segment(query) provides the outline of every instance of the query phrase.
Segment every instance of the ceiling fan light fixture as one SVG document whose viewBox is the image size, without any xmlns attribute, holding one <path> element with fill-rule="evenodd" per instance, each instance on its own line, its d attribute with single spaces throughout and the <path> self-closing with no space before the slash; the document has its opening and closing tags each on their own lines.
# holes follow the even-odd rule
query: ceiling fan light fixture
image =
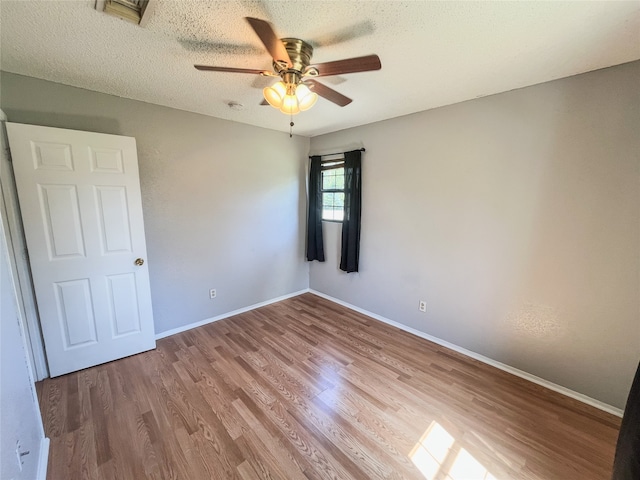
<svg viewBox="0 0 640 480">
<path fill-rule="evenodd" d="M 318 98 L 318 95 L 310 90 L 307 85 L 303 84 L 299 84 L 296 89 L 295 93 L 298 100 L 299 107 L 301 111 L 309 110 L 316 102 Z"/>
<path fill-rule="evenodd" d="M 297 97 L 294 95 L 286 95 L 283 99 L 282 104 L 279 111 L 288 115 L 295 115 L 300 113 L 299 103 Z"/>
<path fill-rule="evenodd" d="M 295 115 L 312 107 L 317 101 L 318 95 L 310 90 L 305 84 L 286 83 L 279 81 L 273 85 L 263 89 L 263 94 L 266 101 L 273 107 L 278 109 L 282 112 L 289 115 Z"/>
<path fill-rule="evenodd" d="M 265 99 L 271 106 L 275 108 L 280 109 L 284 98 L 287 92 L 287 87 L 281 80 L 273 85 L 263 89 L 263 95 Z"/>
</svg>

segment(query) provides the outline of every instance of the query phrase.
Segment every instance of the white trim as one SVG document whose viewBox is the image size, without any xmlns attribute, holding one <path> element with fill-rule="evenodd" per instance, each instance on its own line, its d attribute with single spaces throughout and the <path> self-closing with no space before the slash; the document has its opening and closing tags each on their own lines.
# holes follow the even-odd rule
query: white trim
<svg viewBox="0 0 640 480">
<path fill-rule="evenodd" d="M 50 440 L 46 437 L 41 440 L 36 480 L 46 480 L 49 452 Z"/>
<path fill-rule="evenodd" d="M 425 333 L 392 320 L 386 318 L 315 290 L 309 288 L 309 292 L 313 294 L 385 323 L 393 326 L 412 334 L 487 364 L 544 387 L 619 417 L 623 416 L 623 410 L 577 392 L 503 363 L 497 361 Z"/>
<path fill-rule="evenodd" d="M 21 315 L 21 320 L 27 340 L 27 352 L 33 371 L 35 381 L 39 381 L 49 376 L 45 355 L 35 297 L 32 285 L 31 271 L 27 256 L 27 251 L 21 217 L 19 210 L 17 194 L 12 166 L 8 156 L 9 146 L 6 134 L 4 112 L 0 111 L 0 121 L 2 125 L 0 129 L 1 164 L 0 182 L 2 213 L 6 218 L 7 228 L 5 233 L 10 254 L 10 260 L 15 286 L 17 293 L 18 308 Z"/>
<path fill-rule="evenodd" d="M 155 338 L 157 340 L 180 333 L 214 322 L 256 309 L 265 306 L 281 301 L 309 292 L 309 289 L 304 289 L 299 291 L 288 294 L 242 308 L 213 317 L 179 327 L 156 334 Z"/>
</svg>

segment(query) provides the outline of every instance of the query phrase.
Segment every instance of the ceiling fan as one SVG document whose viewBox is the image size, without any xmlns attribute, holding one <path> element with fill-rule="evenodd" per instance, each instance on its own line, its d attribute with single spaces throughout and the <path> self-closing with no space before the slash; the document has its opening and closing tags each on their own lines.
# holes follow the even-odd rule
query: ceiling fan
<svg viewBox="0 0 640 480">
<path fill-rule="evenodd" d="M 309 43 L 297 38 L 278 38 L 269 22 L 257 18 L 245 17 L 273 59 L 273 71 L 200 65 L 194 65 L 197 70 L 255 74 L 266 76 L 280 77 L 281 81 L 262 90 L 267 103 L 285 113 L 293 115 L 310 108 L 315 104 L 318 95 L 342 107 L 352 103 L 351 99 L 315 80 L 316 77 L 380 70 L 381 63 L 377 54 L 323 63 L 311 64 L 313 48 Z"/>
</svg>

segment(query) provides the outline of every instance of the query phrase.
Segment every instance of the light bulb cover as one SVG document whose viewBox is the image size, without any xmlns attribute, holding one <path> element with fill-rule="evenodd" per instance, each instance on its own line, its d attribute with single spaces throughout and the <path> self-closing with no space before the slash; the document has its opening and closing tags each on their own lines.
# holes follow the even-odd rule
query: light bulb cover
<svg viewBox="0 0 640 480">
<path fill-rule="evenodd" d="M 263 89 L 263 95 L 266 101 L 273 107 L 279 109 L 281 108 L 287 90 L 286 86 L 281 80 L 273 85 Z"/>
<path fill-rule="evenodd" d="M 295 115 L 300 113 L 298 98 L 294 95 L 285 95 L 280 109 L 281 112 L 290 115 Z"/>
<path fill-rule="evenodd" d="M 318 98 L 318 95 L 310 90 L 307 85 L 301 83 L 297 86 L 296 91 L 296 97 L 297 97 L 300 110 L 303 111 L 310 109 L 316 102 Z"/>
</svg>

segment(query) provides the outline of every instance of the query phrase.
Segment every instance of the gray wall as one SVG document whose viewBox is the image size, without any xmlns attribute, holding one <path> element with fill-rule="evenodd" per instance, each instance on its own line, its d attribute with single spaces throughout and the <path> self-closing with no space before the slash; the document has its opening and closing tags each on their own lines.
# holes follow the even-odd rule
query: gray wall
<svg viewBox="0 0 640 480">
<path fill-rule="evenodd" d="M 639 289 L 640 285 L 640 192 L 639 188 L 640 62 L 617 67 L 311 139 L 311 152 L 324 153 L 364 146 L 364 202 L 361 273 L 348 275 L 337 270 L 339 225 L 325 223 L 326 264 L 304 264 L 304 170 L 310 141 L 281 133 L 5 73 L 2 77 L 1 105 L 11 121 L 134 136 L 138 141 L 142 188 L 156 331 L 161 332 L 311 286 L 322 292 L 613 405 L 622 408 L 640 355 Z M 427 314 L 418 313 L 418 300 L 427 300 Z M 218 299 L 208 300 L 208 288 L 218 288 Z"/>
<path fill-rule="evenodd" d="M 304 177 L 310 140 L 302 137 L 289 138 L 288 134 L 264 129 L 3 72 L 1 86 L 0 105 L 11 122 L 26 123 L 131 136 L 137 140 L 149 266 L 156 333 L 162 332 L 304 289 L 308 288 L 308 266 L 304 261 L 304 240 L 305 209 Z M 217 288 L 217 299 L 209 300 L 209 288 Z"/>
<path fill-rule="evenodd" d="M 363 162 L 363 208 L 360 273 L 346 274 L 338 270 L 340 225 L 323 223 L 327 262 L 310 264 L 310 288 L 546 379 L 622 409 L 640 356 L 640 62 L 633 63 L 318 137 L 311 139 L 311 152 L 319 154 L 366 146 Z M 418 312 L 418 300 L 427 300 L 427 314 Z"/>
</svg>

